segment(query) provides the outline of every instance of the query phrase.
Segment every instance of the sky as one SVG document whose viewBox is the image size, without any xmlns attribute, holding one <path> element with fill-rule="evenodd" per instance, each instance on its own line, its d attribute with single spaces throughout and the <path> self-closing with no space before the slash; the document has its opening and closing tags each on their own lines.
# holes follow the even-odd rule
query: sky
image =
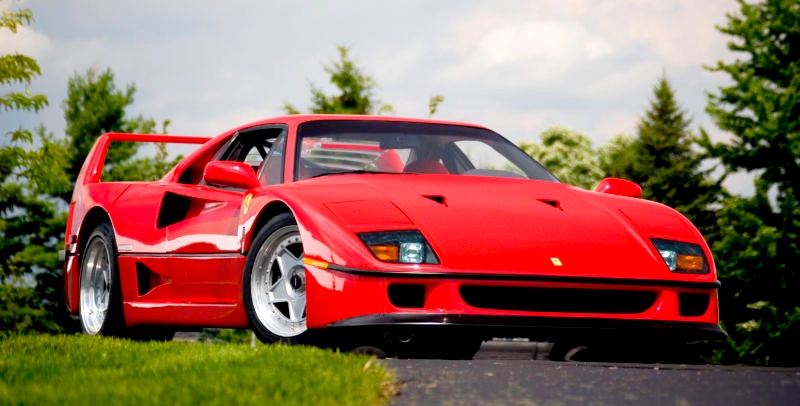
<svg viewBox="0 0 800 406">
<path fill-rule="evenodd" d="M 32 83 L 30 91 L 47 95 L 51 105 L 39 114 L 1 113 L 0 131 L 43 124 L 58 137 L 64 132 L 63 103 L 69 77 L 93 67 L 113 70 L 118 89 L 135 82 L 137 92 L 127 114 L 171 120 L 170 133 L 188 135 L 215 135 L 238 125 L 284 113 L 282 107 L 287 101 L 304 111 L 310 104 L 309 83 L 333 92 L 323 67 L 338 58 L 337 46 L 347 46 L 357 65 L 377 82 L 376 98 L 393 106 L 397 116 L 427 117 L 429 96 L 441 93 L 445 98 L 434 117 L 483 124 L 517 143 L 538 141 L 540 132 L 554 125 L 568 126 L 591 138 L 598 147 L 619 133 L 635 134 L 638 121 L 648 107 L 656 80 L 665 73 L 675 90 L 677 100 L 691 118 L 693 131 L 702 126 L 717 140 L 727 139 L 705 112 L 706 93 L 730 82 L 725 74 L 706 71 L 702 66 L 737 58 L 725 46 L 730 39 L 714 29 L 738 8 L 735 0 L 583 0 L 473 1 L 469 0 L 321 1 L 202 0 L 140 1 L 75 0 L 68 1 L 0 0 L 0 10 L 30 7 L 36 20 L 13 35 L 7 30 L 0 31 L 0 54 L 18 52 L 37 59 L 43 74 Z M 726 184 L 730 190 L 746 194 L 753 187 L 747 176 L 732 176 Z"/>
</svg>

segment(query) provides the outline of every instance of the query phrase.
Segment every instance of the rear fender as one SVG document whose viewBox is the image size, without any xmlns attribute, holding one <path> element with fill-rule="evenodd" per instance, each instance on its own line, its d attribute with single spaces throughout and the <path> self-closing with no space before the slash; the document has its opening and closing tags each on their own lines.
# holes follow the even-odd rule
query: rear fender
<svg viewBox="0 0 800 406">
<path fill-rule="evenodd" d="M 64 263 L 62 267 L 63 277 L 63 289 L 66 305 L 71 313 L 78 312 L 80 254 L 90 233 L 100 221 L 113 222 L 109 213 L 114 204 L 133 183 L 123 182 L 115 182 L 101 183 L 102 173 L 107 152 L 111 142 L 145 142 L 203 144 L 211 139 L 207 137 L 192 137 L 156 134 L 107 133 L 99 136 L 86 158 L 76 180 L 69 208 L 63 256 Z"/>
</svg>

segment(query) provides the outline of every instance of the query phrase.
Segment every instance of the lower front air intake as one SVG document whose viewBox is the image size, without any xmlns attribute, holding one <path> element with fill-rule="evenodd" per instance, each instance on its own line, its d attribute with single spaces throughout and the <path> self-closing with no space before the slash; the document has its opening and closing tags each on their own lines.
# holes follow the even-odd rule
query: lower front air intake
<svg viewBox="0 0 800 406">
<path fill-rule="evenodd" d="M 487 286 L 467 286 L 460 287 L 460 293 L 463 300 L 471 306 L 484 309 L 547 312 L 578 313 L 632 314 L 641 313 L 652 307 L 656 300 L 657 296 L 656 292 L 648 291 L 590 289 L 576 289 L 525 287 Z"/>
</svg>

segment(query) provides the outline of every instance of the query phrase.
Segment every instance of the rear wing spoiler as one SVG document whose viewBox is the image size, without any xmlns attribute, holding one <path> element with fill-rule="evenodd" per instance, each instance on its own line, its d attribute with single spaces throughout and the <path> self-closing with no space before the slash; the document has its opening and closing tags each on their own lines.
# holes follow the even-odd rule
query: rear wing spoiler
<svg viewBox="0 0 800 406">
<path fill-rule="evenodd" d="M 112 132 L 103 134 L 99 137 L 90 151 L 79 174 L 76 185 L 100 182 L 107 151 L 111 142 L 145 142 L 160 143 L 183 144 L 203 144 L 210 140 L 212 137 L 171 135 L 159 134 L 149 134 L 121 133 Z"/>
</svg>

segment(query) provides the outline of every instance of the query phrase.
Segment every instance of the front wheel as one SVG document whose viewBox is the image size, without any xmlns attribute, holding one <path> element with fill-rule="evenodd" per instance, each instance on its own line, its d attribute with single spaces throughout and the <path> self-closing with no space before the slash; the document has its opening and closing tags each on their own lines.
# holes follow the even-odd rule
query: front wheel
<svg viewBox="0 0 800 406">
<path fill-rule="evenodd" d="M 246 313 L 256 335 L 263 342 L 269 343 L 276 342 L 297 343 L 306 342 L 309 334 L 306 324 L 306 278 L 303 260 L 303 249 L 297 224 L 290 213 L 284 213 L 274 217 L 258 232 L 247 258 L 243 279 L 243 292 Z"/>
</svg>

